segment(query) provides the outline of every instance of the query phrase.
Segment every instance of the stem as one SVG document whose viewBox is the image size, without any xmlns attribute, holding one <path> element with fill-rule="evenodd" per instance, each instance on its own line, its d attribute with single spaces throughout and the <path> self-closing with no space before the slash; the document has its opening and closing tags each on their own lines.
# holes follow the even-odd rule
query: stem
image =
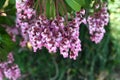
<svg viewBox="0 0 120 80">
<path fill-rule="evenodd" d="M 46 13 L 46 0 L 43 0 L 43 5 L 44 13 L 43 13 L 45 17 Z"/>
<path fill-rule="evenodd" d="M 66 22 L 68 22 L 68 18 L 67 9 L 63 0 L 60 0 L 63 6 L 64 12 L 65 10 L 66 15 L 65 20 L 66 18 Z"/>
<path fill-rule="evenodd" d="M 36 12 L 37 10 L 39 5 L 36 0 L 35 7 Z M 38 0 L 38 1 L 39 1 L 40 0 Z"/>
<path fill-rule="evenodd" d="M 55 0 L 55 4 L 56 10 L 56 16 L 59 16 L 58 5 L 58 0 Z"/>
<path fill-rule="evenodd" d="M 38 1 L 40 9 L 40 16 L 42 13 L 43 7 L 42 6 L 42 2 L 39 0 Z"/>
</svg>

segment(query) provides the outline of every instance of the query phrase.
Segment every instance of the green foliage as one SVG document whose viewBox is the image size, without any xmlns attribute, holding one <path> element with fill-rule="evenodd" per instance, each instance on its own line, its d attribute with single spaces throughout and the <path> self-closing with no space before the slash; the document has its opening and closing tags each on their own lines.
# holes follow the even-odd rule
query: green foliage
<svg viewBox="0 0 120 80">
<path fill-rule="evenodd" d="M 47 0 L 46 3 L 46 15 L 48 18 L 55 17 L 56 14 L 54 13 L 56 12 L 55 7 L 53 0 Z"/>
<path fill-rule="evenodd" d="M 113 40 L 112 40 L 114 44 L 115 44 L 113 48 L 114 50 L 114 54 L 112 58 L 110 59 L 115 59 L 115 64 L 119 66 L 120 66 L 120 59 L 119 61 L 120 57 L 120 48 L 119 50 L 120 46 L 120 25 L 119 27 L 120 23 L 120 9 L 119 11 L 120 5 L 118 4 L 120 4 L 119 0 L 109 0 L 109 7 L 108 7 L 110 11 L 111 14 L 110 17 L 111 29 L 110 27 L 111 31 L 111 34 L 113 38 Z"/>
<path fill-rule="evenodd" d="M 82 6 L 86 5 L 85 4 L 85 1 L 83 0 L 67 0 L 63 1 L 65 4 L 63 4 L 62 5 L 62 0 L 59 0 L 59 2 L 57 6 L 58 6 L 58 9 L 56 9 L 55 6 L 55 1 L 51 0 L 46 0 L 45 3 L 46 6 L 42 5 L 45 7 L 46 7 L 46 11 L 44 12 L 46 12 L 46 16 L 50 19 L 50 18 L 54 18 L 56 16 L 57 10 L 58 10 L 59 14 L 63 16 L 63 15 L 67 14 L 65 13 L 66 11 L 70 13 L 73 11 L 75 11 L 75 12 L 80 10 Z M 41 7 L 39 3 L 36 3 L 37 6 L 34 7 L 39 8 L 40 8 Z M 39 12 L 40 10 L 41 9 L 36 10 Z M 43 2 L 44 2 L 44 1 L 43 0 Z M 39 7 L 38 6 L 39 4 Z M 65 6 L 66 5 L 68 6 Z"/>
<path fill-rule="evenodd" d="M 15 10 L 16 12 L 15 5 L 15 0 L 9 0 L 9 5 L 8 3 L 7 7 L 3 8 L 3 5 L 6 5 L 4 4 L 6 0 L 0 0 L 0 57 L 0 61 L 2 61 L 6 60 L 7 57 L 6 57 L 8 53 L 14 49 L 15 45 L 15 44 L 11 39 L 10 37 L 6 32 L 4 27 L 3 29 L 3 24 L 5 28 L 5 25 L 6 27 L 9 26 L 13 26 L 15 23 Z M 7 15 L 5 16 L 1 16 L 1 10 L 3 14 L 4 13 Z M 4 9 L 3 12 L 1 9 Z"/>
<path fill-rule="evenodd" d="M 48 0 L 46 3 L 46 15 L 49 19 L 51 15 L 50 10 L 51 10 L 50 3 L 51 0 Z"/>
<path fill-rule="evenodd" d="M 6 24 L 10 26 L 13 26 L 11 25 L 15 24 L 15 17 L 16 13 L 14 12 L 16 12 L 15 5 L 15 0 L 9 0 L 8 6 L 7 4 L 6 6 L 8 7 L 3 8 L 4 3 L 1 8 L 5 10 L 1 11 L 0 9 L 0 16 L 1 14 L 1 12 L 6 14 L 6 16 L 1 16 L 0 17 L 0 24 Z M 4 1 L 6 0 L 1 0 Z"/>
<path fill-rule="evenodd" d="M 2 8 L 6 0 L 0 0 L 0 10 Z"/>
<path fill-rule="evenodd" d="M 12 51 L 15 46 L 15 42 L 14 44 L 13 42 L 8 34 L 0 34 L 0 60 L 2 61 L 6 60 L 7 57 L 5 56 L 7 56 L 10 51 L 11 53 L 11 49 Z"/>
</svg>

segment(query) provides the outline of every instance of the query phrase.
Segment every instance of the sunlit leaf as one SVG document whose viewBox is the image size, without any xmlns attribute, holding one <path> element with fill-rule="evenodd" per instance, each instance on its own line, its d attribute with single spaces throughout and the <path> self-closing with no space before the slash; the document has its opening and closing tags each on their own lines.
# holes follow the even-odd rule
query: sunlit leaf
<svg viewBox="0 0 120 80">
<path fill-rule="evenodd" d="M 81 7 L 81 5 L 77 2 L 79 1 L 73 0 L 65 0 L 68 5 L 75 11 L 79 11 Z"/>
<path fill-rule="evenodd" d="M 85 5 L 85 0 L 75 0 L 76 2 L 82 6 Z"/>
</svg>

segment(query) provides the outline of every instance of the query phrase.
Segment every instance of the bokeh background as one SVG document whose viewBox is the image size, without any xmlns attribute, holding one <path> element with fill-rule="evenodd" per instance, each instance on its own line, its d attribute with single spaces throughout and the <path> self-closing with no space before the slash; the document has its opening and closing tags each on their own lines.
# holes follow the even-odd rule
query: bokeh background
<svg viewBox="0 0 120 80">
<path fill-rule="evenodd" d="M 108 0 L 108 7 L 110 15 L 110 21 L 108 25 L 109 26 L 105 26 L 106 30 L 106 33 L 101 43 L 97 44 L 97 45 L 90 40 L 89 37 L 88 30 L 85 25 L 82 24 L 81 27 L 80 34 L 80 38 L 82 42 L 82 52 L 79 53 L 79 58 L 78 56 L 77 60 L 64 59 L 59 53 L 53 54 L 49 54 L 47 50 L 45 49 L 43 49 L 37 52 L 38 53 L 33 53 L 30 46 L 29 45 L 25 48 L 20 48 L 19 44 L 17 41 L 16 43 L 12 42 L 9 35 L 5 32 L 5 28 L 1 27 L 4 25 L 5 26 L 14 26 L 15 22 L 16 15 L 15 2 L 14 0 L 0 0 L 0 12 L 6 12 L 4 13 L 0 13 L 0 60 L 5 60 L 6 58 L 6 56 L 11 50 L 14 51 L 15 63 L 17 63 L 19 66 L 21 70 L 22 75 L 20 79 L 21 80 L 120 80 L 120 1 L 118 0 Z M 16 38 L 19 39 L 19 37 Z"/>
</svg>

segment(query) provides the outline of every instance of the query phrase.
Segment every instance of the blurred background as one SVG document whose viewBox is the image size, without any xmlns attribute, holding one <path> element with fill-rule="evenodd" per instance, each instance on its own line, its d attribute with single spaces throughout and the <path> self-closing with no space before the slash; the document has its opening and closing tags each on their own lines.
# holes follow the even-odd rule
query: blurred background
<svg viewBox="0 0 120 80">
<path fill-rule="evenodd" d="M 15 24 L 16 12 L 15 5 L 15 1 L 13 0 L 0 0 L 0 60 L 5 60 L 6 58 L 7 53 L 11 51 L 11 50 L 14 51 L 15 63 L 17 63 L 21 69 L 22 75 L 20 79 L 21 80 L 120 80 L 120 1 L 118 0 L 108 0 L 108 7 L 110 15 L 110 23 L 105 27 L 106 29 L 106 33 L 101 43 L 97 44 L 97 45 L 92 42 L 91 41 L 89 38 L 88 30 L 85 25 L 82 25 L 80 32 L 80 38 L 82 42 L 82 52 L 79 53 L 79 58 L 78 56 L 77 60 L 64 59 L 59 53 L 53 54 L 49 54 L 47 50 L 45 49 L 43 49 L 37 52 L 38 53 L 33 53 L 29 44 L 28 43 L 28 47 L 24 48 L 20 48 L 19 44 L 17 41 L 16 43 L 12 42 L 9 35 L 5 32 L 5 28 L 2 27 L 3 25 L 12 26 Z"/>
</svg>

